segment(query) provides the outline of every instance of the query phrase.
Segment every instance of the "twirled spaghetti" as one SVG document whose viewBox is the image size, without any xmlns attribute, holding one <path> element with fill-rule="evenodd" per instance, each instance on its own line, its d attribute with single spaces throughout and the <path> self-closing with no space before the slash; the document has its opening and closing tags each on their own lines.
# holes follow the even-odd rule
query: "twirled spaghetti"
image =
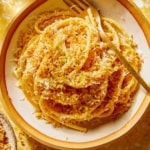
<svg viewBox="0 0 150 150">
<path fill-rule="evenodd" d="M 57 10 L 43 13 L 37 16 L 32 23 L 34 27 L 32 26 L 19 37 L 18 46 L 14 54 L 15 60 L 17 64 L 14 72 L 19 81 L 19 85 L 25 94 L 28 100 L 35 106 L 37 111 L 40 112 L 41 116 L 53 124 L 61 124 L 80 131 L 85 131 L 92 126 L 93 122 L 95 122 L 94 126 L 103 119 L 116 118 L 128 110 L 131 105 L 132 100 L 132 96 L 136 89 L 137 85 L 136 79 L 130 74 L 117 57 L 113 50 L 109 48 L 109 44 L 101 39 L 99 36 L 99 30 L 92 24 L 90 15 L 83 18 L 75 16 L 68 10 Z M 131 36 L 128 35 L 123 28 L 118 25 L 115 21 L 108 18 L 102 18 L 102 22 L 103 28 L 110 39 L 120 50 L 120 51 L 138 72 L 139 72 L 142 60 L 136 50 L 137 46 L 134 42 Z"/>
</svg>

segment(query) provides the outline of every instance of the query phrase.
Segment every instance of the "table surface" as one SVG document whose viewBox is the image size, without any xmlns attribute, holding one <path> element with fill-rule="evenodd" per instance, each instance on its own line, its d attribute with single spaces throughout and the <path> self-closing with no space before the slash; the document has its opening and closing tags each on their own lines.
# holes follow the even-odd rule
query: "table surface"
<svg viewBox="0 0 150 150">
<path fill-rule="evenodd" d="M 103 147 L 102 147 L 97 150 L 150 150 L 150 105 L 149 107 L 143 116 L 130 132 L 122 137 L 116 140 L 112 143 L 108 144 Z M 0 0 L 0 40 L 1 42 L 4 32 L 5 34 L 5 29 L 8 24 L 15 14 L 21 9 L 25 2 L 29 1 L 31 0 Z M 10 120 L 14 128 L 16 136 L 17 136 L 17 142 L 18 146 L 17 150 L 55 150 L 52 148 L 50 148 L 43 145 L 33 139 L 27 135 Z M 149 21 L 150 23 L 150 0 L 134 0 L 134 1 L 144 14 Z M 0 103 L 0 110 L 4 111 L 1 105 Z"/>
</svg>

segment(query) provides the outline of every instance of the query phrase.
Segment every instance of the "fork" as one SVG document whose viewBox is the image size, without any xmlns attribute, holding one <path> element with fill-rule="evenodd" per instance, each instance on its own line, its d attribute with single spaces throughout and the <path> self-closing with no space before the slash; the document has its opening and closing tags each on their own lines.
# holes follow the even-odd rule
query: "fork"
<svg viewBox="0 0 150 150">
<path fill-rule="evenodd" d="M 116 54 L 120 60 L 123 64 L 128 70 L 135 78 L 143 87 L 149 94 L 150 92 L 150 88 L 149 86 L 144 80 L 135 70 L 130 64 L 125 57 L 121 54 L 119 50 L 109 39 L 105 33 L 102 27 L 100 14 L 99 10 L 98 10 L 90 3 L 86 0 L 63 0 L 66 5 L 69 6 L 69 7 L 77 16 L 84 17 L 88 14 L 89 14 L 88 11 L 91 11 L 93 16 L 96 19 L 92 21 L 92 24 L 96 25 L 97 27 L 98 25 L 98 29 L 102 39 L 107 42 L 112 49 Z"/>
</svg>

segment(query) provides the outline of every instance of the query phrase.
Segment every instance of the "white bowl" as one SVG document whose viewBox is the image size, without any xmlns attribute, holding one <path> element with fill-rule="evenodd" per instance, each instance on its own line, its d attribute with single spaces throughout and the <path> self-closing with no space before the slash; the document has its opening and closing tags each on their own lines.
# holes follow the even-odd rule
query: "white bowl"
<svg viewBox="0 0 150 150">
<path fill-rule="evenodd" d="M 9 144 L 6 146 L 10 147 L 11 147 L 11 150 L 17 150 L 17 142 L 16 138 L 15 133 L 11 124 L 5 114 L 1 111 L 0 112 L 0 123 L 2 127 L 3 132 L 4 130 L 5 138 L 7 138 L 7 142 L 9 143 L 3 143 L 5 146 L 7 145 L 4 144 Z M 1 133 L 2 135 L 2 130 Z"/>
<path fill-rule="evenodd" d="M 0 66 L 0 84 L 3 97 L 2 103 L 3 103 L 5 109 L 15 123 L 21 127 L 24 131 L 38 141 L 48 146 L 56 148 L 65 149 L 85 149 L 94 148 L 102 145 L 112 141 L 118 138 L 123 135 L 131 129 L 137 122 L 145 111 L 148 106 L 150 101 L 150 97 L 142 87 L 139 88 L 138 92 L 135 97 L 134 102 L 131 108 L 123 116 L 116 120 L 102 125 L 95 129 L 91 130 L 86 133 L 79 132 L 71 129 L 65 128 L 55 128 L 50 124 L 46 124 L 44 120 L 39 120 L 35 117 L 34 112 L 35 111 L 32 105 L 26 100 L 21 100 L 25 98 L 25 97 L 21 90 L 16 86 L 16 80 L 12 73 L 12 69 L 14 65 L 12 61 L 12 54 L 13 50 L 16 46 L 17 38 L 20 30 L 24 28 L 29 20 L 35 15 L 40 12 L 53 9 L 58 7 L 66 7 L 62 0 L 49 1 L 45 0 L 36 1 L 29 5 L 29 4 L 19 13 L 11 23 L 6 34 L 3 42 L 1 47 Z M 135 41 L 138 45 L 138 49 L 143 54 L 144 62 L 142 66 L 141 75 L 145 80 L 146 82 L 150 83 L 150 76 L 149 78 L 150 70 L 149 68 L 150 64 L 150 48 L 149 50 L 150 42 L 150 36 L 147 34 L 150 33 L 150 27 L 147 21 L 144 17 L 140 11 L 131 0 L 126 1 L 122 0 L 104 0 L 106 1 L 93 0 L 92 2 L 96 7 L 100 9 L 103 16 L 109 17 L 115 20 L 123 26 L 128 33 L 133 35 Z"/>
</svg>

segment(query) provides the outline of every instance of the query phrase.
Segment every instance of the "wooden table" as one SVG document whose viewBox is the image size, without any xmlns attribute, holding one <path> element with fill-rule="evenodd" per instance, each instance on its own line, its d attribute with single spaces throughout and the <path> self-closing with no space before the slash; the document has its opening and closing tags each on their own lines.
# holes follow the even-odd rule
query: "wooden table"
<svg viewBox="0 0 150 150">
<path fill-rule="evenodd" d="M 150 150 L 150 105 L 149 107 L 143 116 L 140 120 L 129 133 L 109 144 L 103 147 L 98 149 L 99 150 Z M 0 0 L 0 40 L 1 40 L 5 31 L 6 26 L 8 25 L 10 21 L 26 2 L 31 0 Z M 12 122 L 17 138 L 18 149 L 16 150 L 54 150 L 51 148 L 49 148 L 39 143 L 27 135 L 10 120 Z M 149 20 L 150 23 L 150 0 L 134 0 L 137 5 Z M 3 110 L 3 109 L 0 103 L 0 109 Z"/>
</svg>

